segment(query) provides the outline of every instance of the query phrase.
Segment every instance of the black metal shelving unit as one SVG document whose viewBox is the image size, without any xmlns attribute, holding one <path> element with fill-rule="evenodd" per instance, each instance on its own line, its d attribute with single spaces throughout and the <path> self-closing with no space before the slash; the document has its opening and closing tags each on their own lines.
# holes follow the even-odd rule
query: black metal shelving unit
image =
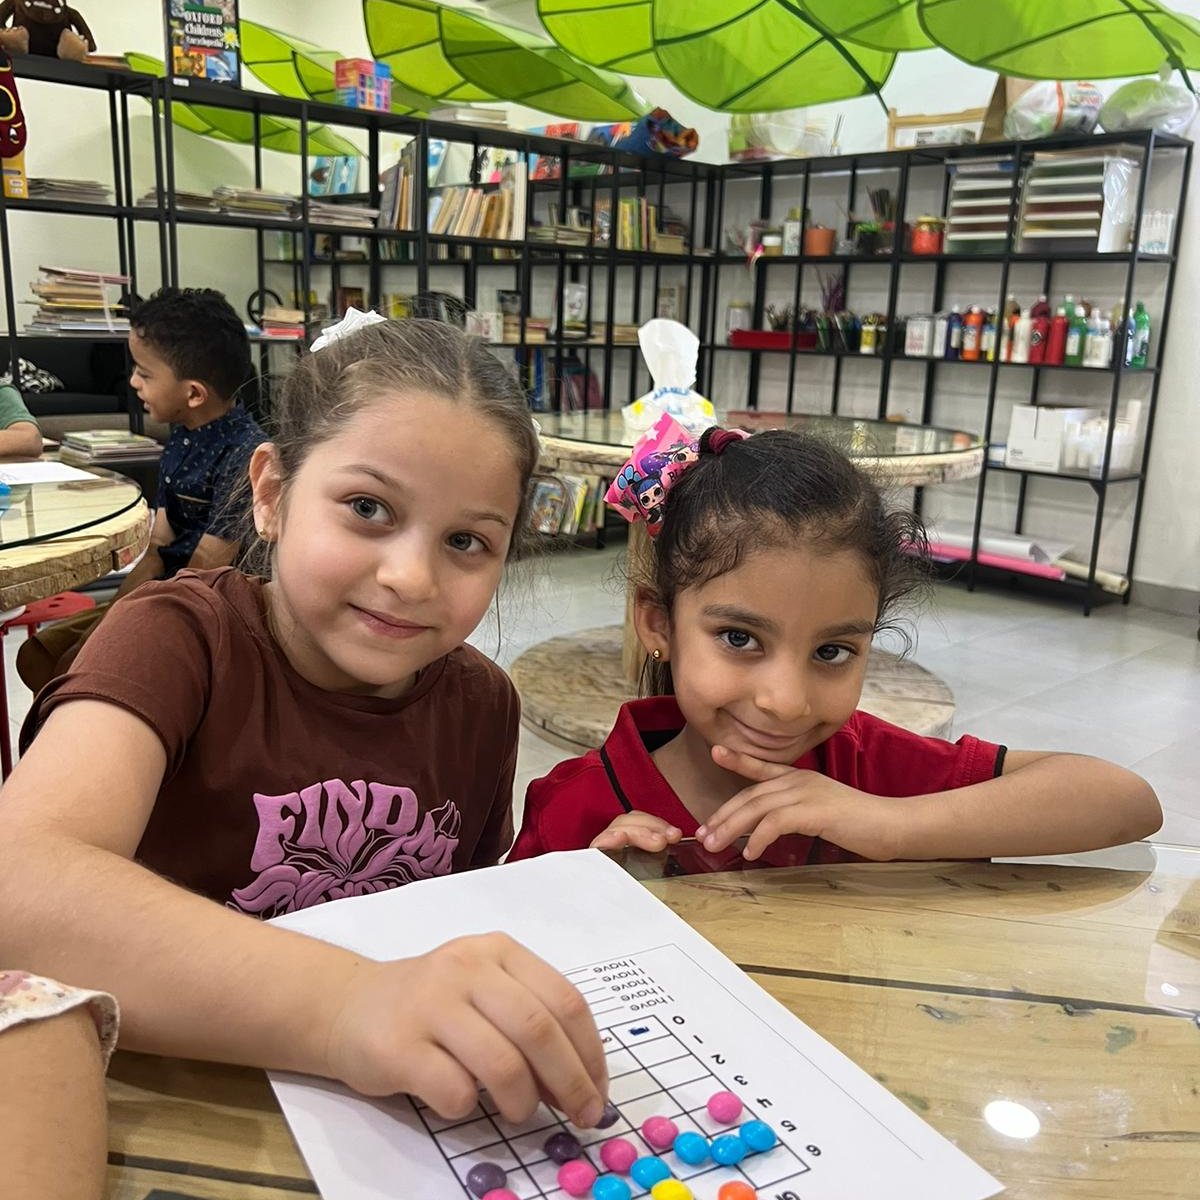
<svg viewBox="0 0 1200 1200">
<path fill-rule="evenodd" d="M 1033 585 L 1079 602 L 1086 615 L 1097 604 L 1116 598 L 1096 583 L 1108 492 L 1115 486 L 1135 489 L 1131 530 L 1123 574 L 1131 582 L 1157 407 L 1163 357 L 1184 220 L 1193 145 L 1189 140 L 1148 131 L 961 146 L 946 146 L 769 163 L 750 167 L 743 163 L 723 168 L 722 187 L 752 186 L 755 175 L 761 178 L 757 216 L 767 221 L 788 203 L 774 204 L 786 180 L 807 210 L 811 186 L 823 176 L 845 176 L 847 211 L 855 212 L 864 175 L 887 172 L 896 180 L 897 228 L 919 214 L 906 204 L 917 172 L 930 169 L 942 171 L 940 214 L 947 213 L 949 167 L 958 161 L 1011 155 L 1015 163 L 1005 253 L 915 255 L 907 251 L 899 232 L 890 251 L 878 255 L 846 254 L 760 257 L 755 268 L 752 324 L 762 329 L 771 273 L 794 271 L 793 306 L 800 301 L 800 276 L 805 267 L 841 266 L 845 269 L 849 308 L 854 309 L 855 272 L 867 266 L 888 271 L 883 284 L 876 275 L 873 290 L 887 294 L 888 340 L 877 354 L 735 347 L 719 342 L 717 304 L 708 312 L 708 371 L 702 378 L 706 394 L 713 394 L 716 354 L 729 354 L 748 361 L 748 399 L 752 408 L 760 405 L 760 366 L 766 361 L 784 361 L 787 378 L 784 410 L 793 412 L 798 363 L 832 359 L 832 381 L 825 385 L 829 411 L 837 415 L 844 384 L 843 362 L 854 358 L 878 360 L 876 416 L 887 417 L 895 363 L 915 364 L 923 373 L 921 422 L 931 423 L 943 372 L 968 368 L 987 370 L 979 427 L 987 445 L 994 441 L 998 383 L 1024 370 L 1029 378 L 1028 402 L 1038 404 L 1041 381 L 1058 373 L 1092 379 L 1108 389 L 1108 435 L 1100 475 L 1074 471 L 1036 471 L 985 463 L 976 487 L 971 558 L 950 569 L 973 586 L 985 582 L 1033 583 L 1033 579 L 979 563 L 978 557 L 990 477 L 1013 475 L 1019 480 L 1014 532 L 1023 533 L 1030 482 L 1047 479 L 1086 484 L 1094 494 L 1087 578 L 1037 582 Z M 1078 367 L 909 357 L 904 354 L 897 307 L 903 272 L 919 264 L 934 268 L 927 311 L 941 311 L 950 272 L 963 265 L 998 267 L 996 289 L 978 301 L 1003 312 L 1012 266 L 1030 264 L 1043 267 L 1040 292 L 1055 294 L 1055 267 L 1071 264 L 1105 264 L 1124 273 L 1119 287 L 1124 313 L 1133 305 L 1140 271 L 1150 268 L 1166 272 L 1156 280 L 1162 291 L 1162 307 L 1154 326 L 1155 363 L 1137 371 L 1125 368 L 1118 352 L 1110 368 Z M 1170 254 L 1053 252 L 1038 254 L 1014 251 L 1019 197 L 1025 171 L 1037 152 L 1094 149 L 1117 145 L 1135 149 L 1142 160 L 1133 224 L 1135 248 L 1153 172 L 1164 167 L 1163 156 L 1176 157 L 1177 189 L 1169 206 L 1175 215 Z M 1134 470 L 1118 471 L 1109 468 L 1123 381 L 1132 376 L 1147 381 L 1147 414 L 1139 461 Z M 721 253 L 721 265 L 745 264 L 742 255 Z"/>
<path fill-rule="evenodd" d="M 753 277 L 753 323 L 762 328 L 768 288 L 787 270 L 793 303 L 799 303 L 804 268 L 843 267 L 851 308 L 859 271 L 874 268 L 874 291 L 886 295 L 890 337 L 878 355 L 877 416 L 886 417 L 896 363 L 916 364 L 922 372 L 922 421 L 931 422 L 945 371 L 983 368 L 979 431 L 992 442 L 999 382 L 1026 374 L 1030 401 L 1037 404 L 1042 379 L 1087 373 L 1109 386 L 1109 432 L 1101 474 L 1021 470 L 985 463 L 976 488 L 973 548 L 965 569 L 969 583 L 1020 579 L 978 562 L 979 542 L 990 479 L 1014 474 L 1019 480 L 1015 528 L 1022 531 L 1029 487 L 1046 478 L 1089 485 L 1095 500 L 1088 577 L 1055 583 L 1052 589 L 1081 603 L 1084 611 L 1110 596 L 1095 582 L 1109 488 L 1135 488 L 1125 577 L 1132 578 L 1161 374 L 1154 364 L 1135 373 L 1146 385 L 1147 420 L 1136 470 L 1108 470 L 1123 381 L 1131 374 L 1119 360 L 1109 369 L 907 358 L 897 346 L 894 328 L 904 272 L 932 268 L 932 281 L 925 285 L 933 310 L 940 309 L 952 273 L 963 264 L 997 269 L 994 308 L 1002 311 L 1014 265 L 1042 266 L 1043 292 L 1053 295 L 1059 265 L 1103 263 L 1124 271 L 1123 312 L 1132 304 L 1140 272 L 1155 271 L 1163 301 L 1154 336 L 1156 364 L 1162 363 L 1183 226 L 1192 145 L 1183 139 L 1146 132 L 905 150 L 749 164 L 712 165 L 684 160 L 645 158 L 587 143 L 368 112 L 197 82 L 189 84 L 26 56 L 16 61 L 18 77 L 106 92 L 115 188 L 113 205 L 0 200 L 0 267 L 4 271 L 10 357 L 16 362 L 18 327 L 12 287 L 9 218 L 13 210 L 92 217 L 112 222 L 120 271 L 139 289 L 136 230 L 147 223 L 157 228 L 164 283 L 179 283 L 179 230 L 199 226 L 241 228 L 255 233 L 258 292 L 271 286 L 265 238 L 270 231 L 292 232 L 301 250 L 290 265 L 307 319 L 315 262 L 307 251 L 314 233 L 361 239 L 367 251 L 362 263 L 330 262 L 332 292 L 343 269 L 366 269 L 368 303 L 379 304 L 389 272 L 406 268 L 415 274 L 417 294 L 429 292 L 431 270 L 456 270 L 458 296 L 473 305 L 484 281 L 508 278 L 524 298 L 515 355 L 542 352 L 557 363 L 572 355 L 599 378 L 604 405 L 614 407 L 634 399 L 647 383 L 635 343 L 613 341 L 612 326 L 646 320 L 645 283 L 653 299 L 667 270 L 682 276 L 685 320 L 700 334 L 699 390 L 711 396 L 719 355 L 744 365 L 750 406 L 794 410 L 798 362 L 829 358 L 828 411 L 838 413 L 846 361 L 858 354 L 731 348 L 723 337 L 722 273 L 745 260 L 725 250 L 725 219 L 744 188 L 758 188 L 747 205 L 766 221 L 785 189 L 798 192 L 799 207 L 808 208 L 810 193 L 831 177 L 843 177 L 849 212 L 857 210 L 865 179 L 885 172 L 896 179 L 897 227 L 917 214 L 907 206 L 921 171 L 941 171 L 941 212 L 948 199 L 948 166 L 957 161 L 1011 154 L 1016 163 L 1005 253 L 912 255 L 898 235 L 887 254 L 761 257 Z M 365 203 L 380 194 L 380 137 L 393 133 L 416 140 L 416 161 L 424 165 L 430 137 L 470 147 L 473 184 L 479 186 L 481 148 L 514 150 L 524 162 L 544 154 L 560 160 L 559 177 L 526 184 L 526 221 L 531 223 L 543 199 L 591 210 L 607 199 L 612 223 L 607 246 L 434 236 L 425 230 L 431 192 L 424 169 L 414 171 L 413 229 L 360 229 L 311 220 L 307 190 L 310 131 L 318 123 L 361 130 L 368 142 Z M 1139 229 L 1152 174 L 1167 155 L 1176 157 L 1179 181 L 1171 253 L 1031 254 L 1013 251 L 1021 174 L 1036 152 L 1119 145 L 1136 147 L 1143 159 L 1133 228 Z M 254 119 L 254 185 L 264 183 L 260 122 L 268 115 L 298 121 L 300 220 L 189 211 L 174 204 L 174 140 L 168 107 L 177 100 L 246 112 Z M 691 232 L 682 255 L 618 247 L 617 201 L 630 194 L 676 210 Z M 556 298 L 567 282 L 585 284 L 593 334 L 581 340 L 564 338 L 560 322 L 545 342 L 525 338 L 531 293 L 550 276 Z M 129 99 L 150 101 L 157 206 L 139 206 L 133 190 Z M 785 395 L 764 395 L 762 364 L 786 362 Z M 410 257 L 396 262 L 384 250 L 404 244 Z M 562 408 L 562 371 L 550 407 Z M 435 246 L 452 250 L 447 259 L 430 258 Z"/>
</svg>

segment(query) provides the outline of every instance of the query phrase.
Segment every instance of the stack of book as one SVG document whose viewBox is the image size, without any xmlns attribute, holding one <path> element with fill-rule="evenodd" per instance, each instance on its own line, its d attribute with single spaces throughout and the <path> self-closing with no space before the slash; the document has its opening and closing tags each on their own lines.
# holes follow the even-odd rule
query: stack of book
<svg viewBox="0 0 1200 1200">
<path fill-rule="evenodd" d="M 613 323 L 610 328 L 610 340 L 615 344 L 634 344 L 638 342 L 638 337 L 641 326 L 635 323 L 629 324 Z"/>
<path fill-rule="evenodd" d="M 111 295 L 110 288 L 128 287 L 129 276 L 76 269 L 75 268 L 39 267 L 40 278 L 30 286 L 37 300 L 23 302 L 37 304 L 37 312 L 25 330 L 28 334 L 45 335 L 128 333 L 129 325 L 127 307 Z"/>
<path fill-rule="evenodd" d="M 174 207 L 179 211 L 220 212 L 220 206 L 211 194 L 176 190 L 174 194 Z M 152 188 L 136 201 L 138 206 L 156 209 L 161 207 L 158 191 Z"/>
<path fill-rule="evenodd" d="M 227 185 L 223 185 L 213 190 L 212 197 L 219 206 L 221 212 L 233 215 L 298 220 L 300 215 L 301 201 L 292 195 L 251 188 L 241 188 Z"/>
<path fill-rule="evenodd" d="M 380 215 L 380 209 L 364 206 L 324 202 L 317 199 L 310 199 L 309 210 L 309 218 L 312 223 L 322 225 L 335 225 L 359 229 L 369 229 L 375 226 Z"/>
<path fill-rule="evenodd" d="M 540 224 L 529 227 L 528 241 L 550 244 L 588 246 L 592 240 L 592 232 L 590 227 L 567 224 Z"/>
<path fill-rule="evenodd" d="M 60 460 L 75 465 L 102 464 L 115 461 L 156 461 L 161 455 L 163 446 L 152 438 L 120 430 L 72 431 L 66 434 L 60 449 Z"/>
<path fill-rule="evenodd" d="M 87 180 L 33 177 L 28 180 L 29 196 L 33 198 L 60 202 L 102 204 L 108 203 L 111 197 L 111 189 L 97 181 Z"/>
<path fill-rule="evenodd" d="M 302 340 L 306 334 L 303 309 L 269 305 L 264 309 L 259 327 L 263 337 L 282 340 Z"/>
<path fill-rule="evenodd" d="M 501 340 L 502 344 L 520 344 L 522 340 L 521 333 L 522 292 L 515 290 L 499 290 L 497 294 L 497 303 L 502 319 L 502 329 Z M 528 315 L 524 319 L 524 341 L 527 344 L 547 342 L 551 322 L 548 318 Z"/>
</svg>

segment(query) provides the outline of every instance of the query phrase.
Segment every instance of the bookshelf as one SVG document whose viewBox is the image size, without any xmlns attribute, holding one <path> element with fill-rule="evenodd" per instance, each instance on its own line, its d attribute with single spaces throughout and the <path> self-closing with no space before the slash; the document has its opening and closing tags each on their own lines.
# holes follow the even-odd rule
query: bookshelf
<svg viewBox="0 0 1200 1200">
<path fill-rule="evenodd" d="M 1107 411 L 1109 432 L 1098 471 L 1021 469 L 990 461 L 976 482 L 956 485 L 955 502 L 972 528 L 971 557 L 953 569 L 972 585 L 1023 581 L 977 561 L 987 526 L 1003 524 L 1018 534 L 1088 508 L 1087 577 L 1037 582 L 1089 609 L 1114 595 L 1099 580 L 1132 578 L 1184 213 L 1192 146 L 1187 140 L 1145 132 L 974 146 L 939 146 L 761 163 L 716 164 L 635 156 L 600 145 L 522 132 L 366 112 L 198 82 L 182 90 L 166 80 L 28 57 L 16 64 L 19 77 L 107 93 L 115 191 L 112 204 L 0 200 L 0 257 L 9 282 L 9 210 L 94 217 L 110 224 L 118 269 L 140 291 L 136 230 L 149 225 L 158 238 L 165 283 L 180 283 L 179 240 L 197 227 L 246 229 L 253 237 L 258 296 L 297 294 L 306 328 L 318 323 L 309 296 L 323 292 L 331 309 L 346 287 L 358 288 L 369 307 L 392 295 L 416 297 L 422 311 L 498 310 L 500 294 L 518 306 L 494 340 L 531 385 L 533 406 L 561 412 L 577 400 L 564 384 L 567 366 L 596 378 L 601 405 L 616 409 L 649 390 L 650 382 L 628 330 L 655 315 L 661 299 L 701 337 L 696 386 L 722 409 L 750 408 L 877 418 L 890 416 L 981 431 L 989 444 L 1003 439 L 1005 406 L 1017 401 L 1050 407 L 1088 398 Z M 1023 299 L 1072 292 L 1102 297 L 1125 310 L 1144 294 L 1153 305 L 1153 355 L 1145 370 L 1128 370 L 1119 356 L 1105 368 L 906 356 L 904 319 L 966 301 L 1001 310 L 1014 289 Z M 175 143 L 165 108 L 180 95 L 192 102 L 249 112 L 254 120 L 282 116 L 298 122 L 301 145 L 296 219 L 189 210 L 175 202 Z M 1020 250 L 1022 182 L 1040 155 L 1085 149 L 1103 155 L 1120 150 L 1137 156 L 1141 169 L 1131 195 L 1134 230 L 1152 205 L 1175 213 L 1169 253 L 1101 252 L 1072 244 Z M 887 319 L 877 351 L 731 345 L 724 325 L 730 300 L 747 302 L 753 329 L 765 329 L 768 307 L 813 305 L 818 283 L 833 273 L 843 275 L 847 309 Z M 392 170 L 408 162 L 401 228 L 351 228 L 315 218 L 307 191 L 309 129 L 319 124 L 356 131 L 366 146 L 359 193 L 320 201 L 374 207 L 383 203 Z M 935 255 L 912 254 L 902 233 L 922 212 L 948 216 L 955 168 L 999 157 L 1012 160 L 1012 186 L 994 238 L 966 253 L 960 240 Z M 730 241 L 730 230 L 777 225 L 793 206 L 843 235 L 835 253 L 763 256 L 751 271 Z M 155 205 L 139 204 L 132 180 L 130 101 L 151 102 Z M 867 218 L 866 197 L 884 185 L 894 199 L 895 227 L 882 253 L 861 254 L 848 241 L 850 217 Z M 1140 443 L 1133 467 L 1113 469 L 1113 429 L 1130 398 L 1142 405 Z M 524 175 L 521 199 L 503 214 L 500 183 L 488 177 L 488 151 L 507 151 Z M 431 142 L 445 143 L 466 167 L 432 184 L 425 169 Z M 474 198 L 478 221 L 436 223 L 452 191 Z M 1123 510 L 1124 542 L 1114 560 L 1107 541 L 1113 504 Z M 581 329 L 558 318 L 568 284 L 584 315 Z M 381 140 L 396 137 L 408 141 L 399 164 L 381 154 Z M 558 160 L 557 176 L 537 179 L 529 164 L 540 157 Z M 252 145 L 254 187 L 263 187 L 263 148 L 257 136 Z M 335 253 L 326 261 L 310 252 L 316 235 L 327 235 Z M 10 281 L 5 296 L 12 354 L 17 327 Z M 918 490 L 911 502 L 926 512 L 935 498 Z M 599 237 L 597 216 L 607 210 L 609 236 Z M 350 238 L 357 250 L 353 260 L 336 256 Z M 559 235 L 568 228 L 588 229 L 591 239 Z M 292 253 L 277 254 L 281 233 L 291 238 Z"/>
</svg>

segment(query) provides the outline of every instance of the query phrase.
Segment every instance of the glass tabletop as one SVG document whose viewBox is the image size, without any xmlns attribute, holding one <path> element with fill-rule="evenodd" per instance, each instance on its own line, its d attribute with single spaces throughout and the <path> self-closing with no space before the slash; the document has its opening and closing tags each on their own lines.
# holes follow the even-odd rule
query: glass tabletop
<svg viewBox="0 0 1200 1200">
<path fill-rule="evenodd" d="M 848 417 L 751 411 L 733 411 L 717 416 L 722 425 L 754 432 L 780 428 L 794 429 L 828 438 L 850 455 L 875 458 L 976 452 L 984 446 L 982 435 L 946 428 Z M 535 418 L 543 436 L 610 446 L 632 446 L 639 433 L 629 430 L 620 411 L 589 411 L 566 413 L 536 413 Z"/>
<path fill-rule="evenodd" d="M 95 478 L 10 485 L 9 496 L 0 495 L 0 551 L 46 541 L 72 533 L 80 532 L 118 516 L 137 505 L 142 499 L 141 487 L 129 478 L 101 468 L 91 468 L 88 473 Z"/>
</svg>

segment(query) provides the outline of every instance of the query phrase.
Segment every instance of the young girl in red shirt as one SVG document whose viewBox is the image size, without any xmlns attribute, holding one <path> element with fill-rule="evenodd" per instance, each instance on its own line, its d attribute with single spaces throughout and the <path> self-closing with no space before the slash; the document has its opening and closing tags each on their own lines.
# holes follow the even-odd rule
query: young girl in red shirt
<svg viewBox="0 0 1200 1200">
<path fill-rule="evenodd" d="M 829 443 L 788 430 L 746 436 L 713 428 L 664 472 L 652 515 L 637 503 L 647 473 L 663 460 L 661 428 L 652 454 L 641 444 L 613 487 L 627 516 L 647 521 L 654 539 L 649 576 L 637 590 L 633 621 L 648 656 L 649 697 L 625 704 L 603 748 L 560 765 L 529 787 L 524 822 L 509 860 L 562 849 L 636 847 L 653 853 L 688 838 L 694 866 L 719 870 L 737 857 L 779 865 L 857 860 L 976 858 L 1082 851 L 1140 838 L 1158 829 L 1162 814 L 1152 789 L 1139 776 L 1106 761 L 1074 754 L 1006 749 L 968 735 L 953 743 L 908 732 L 858 709 L 872 641 L 882 630 L 895 629 L 895 607 L 920 581 L 921 525 L 910 513 L 889 511 L 874 484 Z"/>
</svg>

